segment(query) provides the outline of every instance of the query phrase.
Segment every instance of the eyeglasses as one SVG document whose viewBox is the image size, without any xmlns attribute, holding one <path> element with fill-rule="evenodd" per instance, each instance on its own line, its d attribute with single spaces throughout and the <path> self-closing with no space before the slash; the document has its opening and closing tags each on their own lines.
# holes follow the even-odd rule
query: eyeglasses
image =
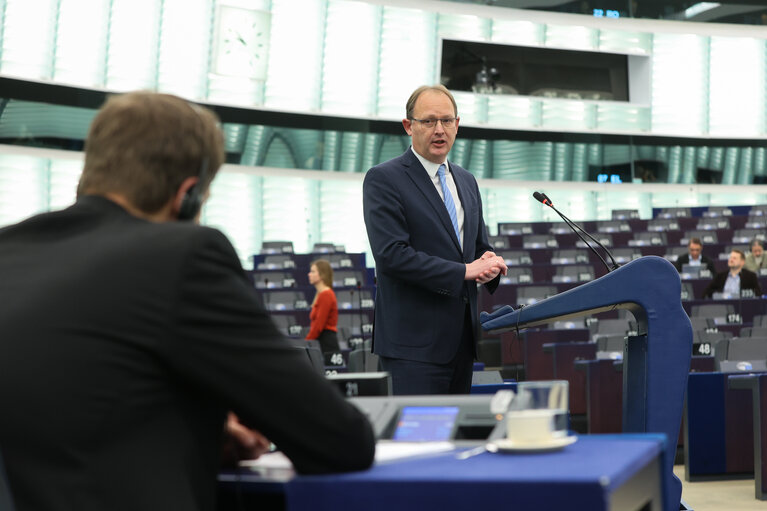
<svg viewBox="0 0 767 511">
<path fill-rule="evenodd" d="M 457 119 L 458 118 L 453 118 L 431 119 L 421 119 L 411 118 L 412 121 L 416 121 L 420 123 L 423 127 L 428 128 L 432 128 L 436 126 L 437 122 L 440 122 L 443 128 L 449 128 L 453 127 Z"/>
</svg>

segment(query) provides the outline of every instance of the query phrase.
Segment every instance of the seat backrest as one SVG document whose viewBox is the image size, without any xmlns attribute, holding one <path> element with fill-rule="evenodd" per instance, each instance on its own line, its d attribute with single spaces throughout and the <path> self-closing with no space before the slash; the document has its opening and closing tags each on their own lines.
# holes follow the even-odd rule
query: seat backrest
<svg viewBox="0 0 767 511">
<path fill-rule="evenodd" d="M 736 337 L 730 340 L 727 353 L 726 360 L 767 360 L 767 337 L 756 337 L 744 338 Z"/>
<path fill-rule="evenodd" d="M 691 307 L 690 317 L 726 318 L 729 314 L 734 313 L 734 306 L 731 304 L 703 304 L 701 305 L 695 305 Z"/>
<path fill-rule="evenodd" d="M 726 206 L 709 206 L 707 210 L 703 212 L 703 217 L 727 217 L 732 216 L 732 212 L 730 208 Z"/>
<path fill-rule="evenodd" d="M 276 291 L 272 292 L 263 292 L 263 300 L 265 307 L 269 310 L 294 310 L 296 302 L 300 300 L 305 300 L 305 297 L 303 293 L 298 291 Z"/>
<path fill-rule="evenodd" d="M 696 229 L 701 230 L 707 230 L 707 231 L 719 229 L 725 229 L 729 228 L 729 219 L 725 217 L 716 217 L 712 218 L 701 218 L 696 225 Z"/>
<path fill-rule="evenodd" d="M 703 317 L 691 317 L 690 319 L 692 327 L 694 332 L 701 331 L 705 331 L 711 328 L 717 327 L 711 318 Z"/>
<path fill-rule="evenodd" d="M 363 272 L 356 270 L 338 270 L 333 272 L 333 287 L 344 287 L 355 286 L 359 283 L 361 285 L 365 285 L 364 276 Z"/>
<path fill-rule="evenodd" d="M 527 250 L 503 250 L 495 253 L 501 257 L 509 264 L 514 265 L 519 265 L 532 264 L 532 260 L 530 254 Z"/>
<path fill-rule="evenodd" d="M 500 284 L 505 285 L 511 284 L 528 283 L 532 283 L 532 272 L 530 268 L 526 267 L 509 267 L 506 275 L 501 277 Z"/>
<path fill-rule="evenodd" d="M 560 264 L 566 264 L 587 263 L 589 260 L 589 256 L 587 251 L 582 249 L 563 249 L 554 251 L 551 260 L 551 264 L 557 265 Z"/>
<path fill-rule="evenodd" d="M 624 264 L 640 257 L 641 257 L 641 253 L 638 249 L 634 248 L 618 248 L 614 250 L 613 249 L 612 254 L 616 261 L 621 264 Z"/>
<path fill-rule="evenodd" d="M 347 367 L 349 372 L 378 372 L 380 369 L 380 361 L 379 356 L 371 352 L 370 348 L 359 348 L 350 352 Z"/>
<path fill-rule="evenodd" d="M 627 232 L 631 230 L 629 223 L 624 220 L 612 220 L 608 221 L 597 221 L 597 232 L 602 233 Z"/>
<path fill-rule="evenodd" d="M 508 249 L 510 245 L 509 246 L 509 241 L 507 235 L 499 235 L 497 236 L 490 236 L 488 239 L 489 244 L 497 251 L 498 250 Z"/>
<path fill-rule="evenodd" d="M 597 340 L 598 351 L 603 352 L 623 352 L 625 344 L 625 335 L 621 334 L 609 334 L 611 335 L 600 336 Z"/>
<path fill-rule="evenodd" d="M 696 230 L 686 231 L 683 237 L 679 241 L 680 245 L 688 246 L 690 238 L 698 238 L 705 244 L 714 244 L 718 243 L 718 239 L 716 231 L 712 230 L 704 230 L 700 229 Z"/>
<path fill-rule="evenodd" d="M 756 337 L 767 337 L 767 327 L 761 326 L 754 326 L 752 327 L 744 327 L 740 329 L 739 337 L 743 338 Z"/>
<path fill-rule="evenodd" d="M 293 245 L 292 241 L 263 241 L 261 249 L 261 254 L 269 254 L 290 253 L 294 253 Z"/>
<path fill-rule="evenodd" d="M 544 299 L 557 293 L 557 288 L 553 286 L 521 286 L 517 288 L 517 302 L 520 304 L 527 304 Z"/>
<path fill-rule="evenodd" d="M 659 231 L 657 232 L 635 232 L 632 240 L 628 241 L 630 246 L 648 246 L 646 245 L 658 246 L 667 245 L 667 237 L 665 232 Z"/>
<path fill-rule="evenodd" d="M 663 208 L 658 215 L 659 218 L 668 218 L 689 217 L 691 216 L 691 212 L 690 208 L 686 207 L 671 207 L 667 208 Z"/>
<path fill-rule="evenodd" d="M 529 223 L 498 223 L 498 233 L 504 235 L 511 235 L 530 234 L 533 232 L 532 225 Z"/>
<path fill-rule="evenodd" d="M 366 305 L 372 300 L 372 292 L 368 289 L 348 289 L 335 292 L 337 299 L 338 309 L 351 309 L 370 308 Z"/>
<path fill-rule="evenodd" d="M 628 332 L 636 329 L 635 323 L 627 318 L 620 318 L 616 319 L 601 319 L 596 324 L 595 334 L 601 336 L 614 334 L 618 334 L 625 336 Z"/>
<path fill-rule="evenodd" d="M 677 219 L 671 219 L 659 218 L 648 221 L 647 228 L 648 231 L 666 231 L 679 230 L 680 226 Z"/>
<path fill-rule="evenodd" d="M 732 332 L 724 331 L 708 332 L 704 330 L 702 331 L 695 331 L 694 334 L 695 342 L 702 343 L 710 343 L 712 346 L 716 346 L 717 343 L 722 340 L 730 340 L 733 336 Z"/>
<path fill-rule="evenodd" d="M 606 233 L 598 233 L 593 236 L 604 246 L 607 247 L 612 247 L 614 246 L 612 234 Z M 588 249 L 588 247 L 584 241 L 578 238 L 575 244 L 576 247 L 582 249 Z M 589 243 L 593 245 L 593 242 L 589 241 Z"/>
<path fill-rule="evenodd" d="M 691 282 L 682 282 L 681 293 L 681 300 L 692 300 L 695 298 L 694 293 L 694 288 Z"/>
<path fill-rule="evenodd" d="M 312 366 L 320 375 L 324 375 L 325 370 L 324 357 L 319 342 L 315 340 L 306 340 L 304 348 L 305 349 L 310 362 Z"/>
<path fill-rule="evenodd" d="M 593 280 L 594 276 L 594 271 L 592 265 L 567 265 L 557 267 L 554 282 L 580 282 Z"/>
<path fill-rule="evenodd" d="M 312 254 L 328 254 L 336 252 L 336 245 L 333 243 L 314 243 L 312 250 Z"/>
<path fill-rule="evenodd" d="M 253 271 L 252 276 L 255 287 L 259 289 L 265 289 L 290 287 L 296 282 L 293 274 L 288 272 L 272 271 Z"/>
<path fill-rule="evenodd" d="M 638 210 L 634 209 L 621 209 L 619 210 L 613 210 L 611 214 L 612 220 L 622 220 L 639 218 L 639 214 Z"/>
<path fill-rule="evenodd" d="M 522 244 L 524 249 L 545 248 L 558 248 L 558 243 L 555 237 L 551 235 L 539 235 L 533 234 L 523 236 Z"/>
</svg>

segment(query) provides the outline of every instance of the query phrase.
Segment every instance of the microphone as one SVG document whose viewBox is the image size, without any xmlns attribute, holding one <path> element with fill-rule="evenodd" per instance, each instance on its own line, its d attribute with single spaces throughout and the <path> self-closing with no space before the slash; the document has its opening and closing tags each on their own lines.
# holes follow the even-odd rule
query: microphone
<svg viewBox="0 0 767 511">
<path fill-rule="evenodd" d="M 581 227 L 573 222 L 554 207 L 552 202 L 544 193 L 535 191 L 533 194 L 533 198 L 534 198 L 543 204 L 552 208 L 584 243 L 601 261 L 605 266 L 608 273 L 618 268 L 619 266 L 608 249 L 601 243 L 592 236 Z M 584 234 L 601 248 L 608 256 L 612 263 L 612 268 L 591 244 L 586 241 L 580 232 Z"/>
</svg>

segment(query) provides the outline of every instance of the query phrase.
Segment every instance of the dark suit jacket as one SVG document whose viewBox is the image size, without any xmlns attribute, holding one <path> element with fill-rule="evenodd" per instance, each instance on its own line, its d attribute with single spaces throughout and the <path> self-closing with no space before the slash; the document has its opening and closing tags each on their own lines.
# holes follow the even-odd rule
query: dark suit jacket
<svg viewBox="0 0 767 511">
<path fill-rule="evenodd" d="M 757 297 L 762 294 L 758 278 L 756 274 L 744 268 L 740 272 L 740 287 L 741 291 L 747 289 L 752 289 Z M 715 275 L 705 290 L 703 298 L 712 297 L 714 292 L 722 292 L 730 270 L 726 270 Z"/>
<path fill-rule="evenodd" d="M 690 259 L 689 254 L 681 254 L 677 259 L 674 265 L 676 267 L 677 271 L 681 273 L 684 265 L 689 264 Z M 711 275 L 715 275 L 716 271 L 715 264 L 713 260 L 706 256 L 701 254 L 701 261 L 702 265 L 706 267 L 711 273 Z"/>
<path fill-rule="evenodd" d="M 470 307 L 473 332 L 478 328 L 476 282 L 464 282 L 465 266 L 492 248 L 488 243 L 479 190 L 475 179 L 469 172 L 453 163 L 449 163 L 464 212 L 464 242 L 462 250 L 445 207 L 429 175 L 409 148 L 404 154 L 370 169 L 366 175 L 363 186 L 363 204 L 365 224 L 376 265 L 377 283 L 373 348 L 375 353 L 388 357 L 435 363 L 448 363 L 458 350 L 467 303 Z M 487 285 L 492 292 L 498 283 L 498 278 Z"/>
<path fill-rule="evenodd" d="M 368 420 L 310 367 L 307 356 L 282 338 L 261 305 L 231 245 L 219 231 L 184 222 L 154 223 L 138 219 L 107 199 L 86 196 L 66 210 L 38 216 L 0 231 L 0 414 L 0 446 L 18 510 L 214 510 L 216 482 L 226 410 L 234 410 L 244 423 L 261 431 L 290 458 L 299 472 L 313 473 L 367 468 L 372 460 L 374 440 Z"/>
</svg>

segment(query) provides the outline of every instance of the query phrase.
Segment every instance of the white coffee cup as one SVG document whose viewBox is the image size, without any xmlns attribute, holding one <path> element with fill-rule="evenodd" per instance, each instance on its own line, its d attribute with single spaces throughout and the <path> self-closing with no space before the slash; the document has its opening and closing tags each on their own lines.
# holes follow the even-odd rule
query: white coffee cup
<svg viewBox="0 0 767 511">
<path fill-rule="evenodd" d="M 529 409 L 531 410 L 510 411 L 506 413 L 507 429 L 507 438 L 514 444 L 540 444 L 548 442 L 555 438 L 563 436 L 565 432 L 556 430 L 556 410 L 550 409 Z"/>
<path fill-rule="evenodd" d="M 520 382 L 517 389 L 517 393 L 510 402 L 506 414 L 507 438 L 512 444 L 527 445 L 546 444 L 567 435 L 566 426 L 568 387 L 568 381 L 544 381 L 540 382 Z"/>
</svg>

